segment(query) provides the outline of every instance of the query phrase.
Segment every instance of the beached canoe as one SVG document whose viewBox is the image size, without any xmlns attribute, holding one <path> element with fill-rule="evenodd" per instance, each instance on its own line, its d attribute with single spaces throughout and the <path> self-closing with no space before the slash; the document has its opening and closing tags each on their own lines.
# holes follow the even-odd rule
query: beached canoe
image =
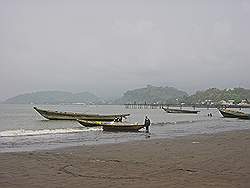
<svg viewBox="0 0 250 188">
<path fill-rule="evenodd" d="M 218 109 L 220 113 L 221 113 L 223 117 L 230 118 L 238 118 L 245 117 L 247 114 L 243 112 L 234 110 L 224 109 Z"/>
<path fill-rule="evenodd" d="M 246 115 L 242 115 L 237 118 L 242 119 L 250 120 L 250 114 L 244 114 Z"/>
<path fill-rule="evenodd" d="M 189 110 L 179 109 L 167 108 L 161 107 L 168 113 L 185 113 L 192 114 L 196 114 L 200 111 L 196 110 Z"/>
<path fill-rule="evenodd" d="M 36 107 L 33 108 L 41 115 L 47 119 L 54 120 L 74 120 L 81 119 L 95 121 L 112 121 L 116 118 L 126 118 L 124 117 L 131 115 L 129 114 L 117 114 L 109 115 L 91 114 L 78 113 L 70 112 L 62 112 L 47 110 L 43 110 Z"/>
<path fill-rule="evenodd" d="M 141 124 L 125 122 L 107 122 L 95 121 L 77 120 L 80 124 L 87 127 L 102 126 L 104 131 L 118 131 L 136 132 L 140 130 L 142 128 L 146 126 L 142 124 Z"/>
</svg>

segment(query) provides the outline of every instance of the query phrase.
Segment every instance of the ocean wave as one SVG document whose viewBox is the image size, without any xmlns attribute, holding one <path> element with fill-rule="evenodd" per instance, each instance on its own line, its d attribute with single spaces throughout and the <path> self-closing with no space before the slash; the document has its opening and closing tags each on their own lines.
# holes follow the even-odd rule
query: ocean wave
<svg viewBox="0 0 250 188">
<path fill-rule="evenodd" d="M 26 129 L 11 130 L 1 131 L 0 133 L 0 137 L 8 137 L 25 136 L 35 136 L 39 135 L 56 134 L 74 133 L 86 132 L 91 131 L 103 130 L 100 128 L 96 127 L 92 127 L 90 128 L 80 129 L 75 128 L 57 129 L 52 129 L 34 130 L 24 130 Z"/>
</svg>

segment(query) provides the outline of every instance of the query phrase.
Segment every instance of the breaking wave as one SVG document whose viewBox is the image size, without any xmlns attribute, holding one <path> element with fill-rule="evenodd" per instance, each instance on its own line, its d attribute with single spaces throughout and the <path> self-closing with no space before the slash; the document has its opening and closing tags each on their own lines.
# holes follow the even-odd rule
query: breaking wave
<svg viewBox="0 0 250 188">
<path fill-rule="evenodd" d="M 93 127 L 89 128 L 79 129 L 75 128 L 57 129 L 53 129 L 35 130 L 24 130 L 26 129 L 11 130 L 1 131 L 0 133 L 0 137 L 8 137 L 25 136 L 35 136 L 39 135 L 56 134 L 74 133 L 86 132 L 91 131 L 95 131 L 102 130 L 101 128 L 97 127 Z"/>
</svg>

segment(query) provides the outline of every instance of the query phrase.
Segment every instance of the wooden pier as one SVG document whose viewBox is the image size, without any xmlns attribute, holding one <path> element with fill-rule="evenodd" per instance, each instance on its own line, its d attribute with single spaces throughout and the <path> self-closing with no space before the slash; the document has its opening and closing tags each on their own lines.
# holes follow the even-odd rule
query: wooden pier
<svg viewBox="0 0 250 188">
<path fill-rule="evenodd" d="M 193 109 L 198 108 L 208 108 L 206 109 L 215 108 L 249 108 L 250 106 L 230 105 L 232 106 L 219 105 L 217 104 L 218 105 L 212 104 L 214 105 L 208 104 L 159 104 L 153 103 L 153 104 L 144 102 L 146 103 L 128 103 L 124 104 L 125 108 L 132 109 L 162 109 L 162 107 L 173 107 L 182 109 L 184 107 L 192 107 Z"/>
<path fill-rule="evenodd" d="M 132 109 L 162 109 L 164 107 L 176 107 L 182 109 L 180 108 L 184 107 L 183 105 L 171 104 L 163 104 L 147 103 L 126 103 L 128 104 L 124 104 L 125 108 Z M 193 107 L 195 110 L 195 105 L 191 105 L 191 106 L 189 105 L 188 107 Z"/>
<path fill-rule="evenodd" d="M 125 108 L 134 109 L 155 109 L 165 107 L 170 105 L 167 104 L 148 104 L 146 103 L 142 104 L 132 103 L 134 104 L 127 103 L 129 104 L 124 104 Z"/>
</svg>

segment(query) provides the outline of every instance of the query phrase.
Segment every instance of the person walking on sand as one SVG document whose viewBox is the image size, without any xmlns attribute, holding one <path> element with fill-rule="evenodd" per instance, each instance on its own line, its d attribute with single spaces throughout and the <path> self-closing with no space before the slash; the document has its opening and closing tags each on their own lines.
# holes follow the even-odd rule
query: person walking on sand
<svg viewBox="0 0 250 188">
<path fill-rule="evenodd" d="M 145 119 L 145 123 L 144 124 L 146 128 L 146 133 L 149 133 L 149 127 L 151 123 L 149 118 L 146 116 Z"/>
</svg>

